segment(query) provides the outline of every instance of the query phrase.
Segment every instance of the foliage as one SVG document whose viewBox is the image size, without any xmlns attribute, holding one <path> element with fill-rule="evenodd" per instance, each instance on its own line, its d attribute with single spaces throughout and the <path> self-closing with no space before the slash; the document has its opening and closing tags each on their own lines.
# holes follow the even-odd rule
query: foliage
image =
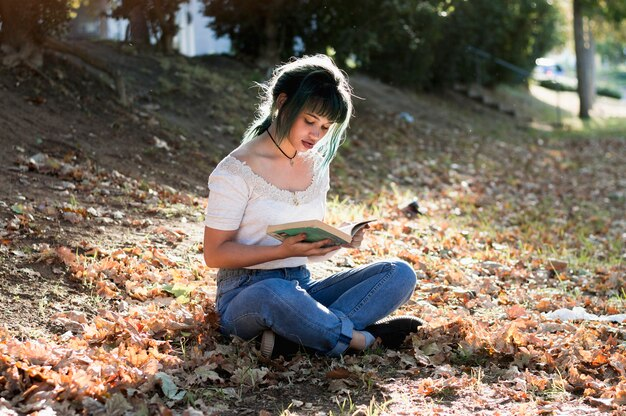
<svg viewBox="0 0 626 416">
<path fill-rule="evenodd" d="M 42 41 L 46 36 L 59 33 L 63 31 L 65 25 L 72 16 L 72 11 L 79 6 L 80 1 L 76 0 L 23 0 L 19 2 L 8 0 L 2 0 L 0 3 L 0 21 L 2 29 L 0 33 L 4 38 L 6 34 L 7 27 L 20 27 L 25 28 L 29 31 L 28 35 L 31 40 Z"/>
<path fill-rule="evenodd" d="M 474 79 L 476 65 L 467 52 L 468 46 L 478 47 L 495 56 L 528 70 L 533 69 L 535 60 L 563 40 L 558 28 L 560 16 L 557 8 L 548 1 L 520 0 L 513 2 L 493 2 L 486 0 L 464 1 L 422 0 L 381 2 L 373 1 L 355 2 L 331 2 L 314 13 L 314 33 L 305 33 L 303 37 L 307 52 L 311 49 L 324 51 L 329 45 L 336 53 L 339 61 L 351 58 L 365 70 L 387 81 L 419 88 L 459 81 L 470 81 Z M 511 74 L 491 62 L 486 62 L 484 81 L 492 82 L 512 80 Z"/>
<path fill-rule="evenodd" d="M 235 52 L 256 59 L 267 40 L 263 33 L 270 20 L 282 28 L 277 40 L 281 58 L 286 58 L 294 54 L 319 52 L 330 53 L 343 65 L 355 67 L 395 84 L 422 88 L 459 80 L 466 81 L 473 76 L 475 66 L 465 50 L 471 45 L 485 50 L 493 55 L 529 70 L 533 68 L 535 60 L 562 40 L 556 26 L 560 22 L 557 8 L 547 0 L 518 0 L 514 2 L 493 2 L 486 0 L 463 1 L 459 0 L 363 1 L 332 1 L 304 0 L 286 3 L 280 0 L 268 2 L 254 2 L 247 0 L 205 0 L 205 14 L 215 18 L 210 25 L 218 35 L 229 35 L 233 43 Z M 510 80 L 511 76 L 490 62 L 486 68 L 490 81 Z M 302 45 L 293 42 L 295 37 L 301 40 Z"/>
<path fill-rule="evenodd" d="M 605 21 L 598 21 L 594 26 L 594 31 L 596 42 L 596 49 L 599 55 L 610 64 L 617 65 L 626 62 L 626 54 L 623 46 L 626 44 L 626 25 L 617 25 L 613 23 Z"/>
<path fill-rule="evenodd" d="M 313 19 L 315 23 L 309 32 L 302 35 L 307 52 L 314 51 L 331 52 L 339 62 L 350 62 L 350 66 L 355 66 L 392 84 L 401 85 L 422 86 L 428 84 L 432 78 L 432 69 L 434 50 L 440 39 L 439 35 L 441 20 L 437 12 L 436 1 L 407 1 L 394 0 L 384 2 L 374 1 L 352 2 L 332 2 L 324 7 L 314 11 Z"/>
<path fill-rule="evenodd" d="M 549 1 L 519 0 L 512 2 L 493 2 L 486 0 L 474 0 L 470 2 L 464 1 L 449 1 L 441 12 L 446 14 L 446 22 L 443 26 L 444 33 L 442 43 L 437 47 L 438 55 L 434 65 L 435 83 L 444 84 L 454 81 L 473 81 L 476 76 L 476 62 L 465 53 L 468 46 L 480 48 L 493 56 L 511 63 L 528 71 L 534 67 L 536 59 L 563 41 L 558 28 L 561 19 L 558 9 Z M 482 81 L 488 83 L 519 80 L 517 75 L 497 65 L 492 61 L 485 61 L 483 65 Z"/>
<path fill-rule="evenodd" d="M 398 0 L 390 2 L 380 2 L 382 18 L 378 30 L 378 41 L 376 47 L 371 49 L 368 61 L 363 66 L 364 70 L 393 84 L 422 87 L 429 84 L 435 76 L 434 60 L 437 53 L 437 46 L 443 41 L 441 33 L 443 22 L 435 7 L 428 2 L 407 2 Z"/>
<path fill-rule="evenodd" d="M 381 47 L 378 37 L 380 24 L 383 20 L 389 25 L 393 24 L 385 14 L 383 9 L 391 9 L 394 5 L 382 4 L 387 2 L 364 1 L 360 2 L 348 1 L 332 1 L 324 3 L 324 7 L 313 7 L 311 15 L 312 25 L 303 27 L 299 35 L 302 39 L 306 53 L 319 52 L 328 53 L 334 56 L 337 61 L 343 63 L 349 60 L 354 60 L 353 65 L 360 65 L 369 62 L 370 51 Z"/>
<path fill-rule="evenodd" d="M 176 20 L 176 16 L 181 4 L 188 2 L 190 0 L 116 0 L 116 7 L 112 12 L 113 17 L 130 19 L 132 11 L 136 8 L 140 9 L 149 24 L 151 34 L 157 39 L 157 43 L 163 52 L 172 52 L 172 40 L 178 30 L 178 26 Z"/>
<path fill-rule="evenodd" d="M 577 86 L 576 82 L 570 83 L 562 81 L 558 81 L 549 79 L 539 81 L 539 85 L 546 88 L 557 91 L 562 91 L 577 92 Z M 596 89 L 596 95 L 603 96 L 612 98 L 621 99 L 622 95 L 620 91 L 614 88 L 607 86 L 598 86 Z"/>
<path fill-rule="evenodd" d="M 620 91 L 616 89 L 606 86 L 599 86 L 596 90 L 597 95 L 602 96 L 618 99 L 622 99 L 622 95 Z"/>
<path fill-rule="evenodd" d="M 580 0 L 580 3 L 586 15 L 591 16 L 600 16 L 614 23 L 618 23 L 626 18 L 626 3 L 622 1 L 604 0 Z"/>
<path fill-rule="evenodd" d="M 564 91 L 577 92 L 577 86 L 570 84 L 557 81 L 549 79 L 539 81 L 539 85 L 546 88 L 557 91 Z"/>
<path fill-rule="evenodd" d="M 248 0 L 203 0 L 205 7 L 204 14 L 213 18 L 209 24 L 210 28 L 214 30 L 218 36 L 226 36 L 230 38 L 233 50 L 243 58 L 255 60 L 259 57 L 263 48 L 267 43 L 266 28 L 272 26 L 278 26 L 278 31 L 275 39 L 280 58 L 288 58 L 294 54 L 294 37 L 300 35 L 299 31 L 304 29 L 311 24 L 308 11 L 321 1 L 315 0 L 299 0 L 295 1 L 277 0 L 262 1 Z"/>
<path fill-rule="evenodd" d="M 624 43 L 616 39 L 610 38 L 597 43 L 597 51 L 600 56 L 609 63 L 615 65 L 620 64 L 626 61 L 626 55 L 624 52 Z"/>
</svg>

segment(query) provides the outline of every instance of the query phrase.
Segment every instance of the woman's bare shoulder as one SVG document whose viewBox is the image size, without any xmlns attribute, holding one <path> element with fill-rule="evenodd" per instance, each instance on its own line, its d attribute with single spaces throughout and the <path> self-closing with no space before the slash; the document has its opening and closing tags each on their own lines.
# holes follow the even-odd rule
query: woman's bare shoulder
<svg viewBox="0 0 626 416">
<path fill-rule="evenodd" d="M 247 163 L 252 153 L 250 148 L 249 143 L 246 143 L 241 145 L 232 151 L 229 156 L 233 157 L 243 162 Z"/>
<path fill-rule="evenodd" d="M 268 156 L 266 147 L 259 141 L 255 139 L 251 140 L 251 141 L 244 143 L 231 152 L 230 156 L 235 158 L 251 167 L 253 170 L 257 167 L 261 167 L 266 165 L 268 161 Z"/>
</svg>

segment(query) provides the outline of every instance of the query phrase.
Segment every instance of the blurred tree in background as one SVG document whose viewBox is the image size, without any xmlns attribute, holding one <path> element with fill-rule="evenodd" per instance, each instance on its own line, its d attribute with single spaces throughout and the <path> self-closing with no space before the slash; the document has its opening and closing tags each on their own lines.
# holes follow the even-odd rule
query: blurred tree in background
<svg viewBox="0 0 626 416">
<path fill-rule="evenodd" d="M 326 1 L 324 7 L 315 9 L 313 15 L 314 24 L 309 31 L 301 34 L 307 53 L 331 51 L 339 62 L 349 62 L 348 66 L 357 67 L 392 84 L 422 87 L 429 84 L 433 78 L 434 50 L 441 40 L 441 29 L 442 19 L 438 14 L 436 5 L 440 1 L 412 1 L 392 0 L 383 2 L 370 0 L 356 1 Z"/>
<path fill-rule="evenodd" d="M 306 53 L 320 52 L 332 54 L 338 62 L 343 63 L 349 62 L 352 67 L 361 66 L 369 62 L 371 51 L 380 47 L 378 30 L 381 20 L 390 18 L 382 15 L 385 2 L 345 0 L 347 1 L 324 1 L 322 5 L 312 4 L 310 10 L 310 18 L 311 24 L 303 26 L 297 35 L 303 42 Z"/>
<path fill-rule="evenodd" d="M 360 28 L 359 33 L 370 32 L 362 43 L 357 37 L 352 39 L 356 46 L 351 46 L 350 53 L 354 54 L 362 64 L 363 69 L 388 81 L 420 88 L 447 84 L 454 81 L 470 81 L 476 78 L 476 65 L 467 48 L 472 46 L 528 70 L 533 69 L 535 60 L 563 39 L 558 33 L 559 13 L 547 0 L 518 0 L 514 2 L 496 3 L 486 0 L 426 0 L 398 1 L 387 2 L 365 1 L 370 7 L 359 7 L 356 3 L 352 5 L 354 20 L 352 27 Z M 340 50 L 346 46 L 334 39 L 330 28 L 341 25 L 342 13 L 332 13 L 329 7 L 322 11 L 326 18 L 328 35 L 325 40 L 335 49 Z M 483 77 L 485 82 L 511 81 L 513 75 L 488 62 Z M 342 1 L 342 8 L 348 8 Z"/>
<path fill-rule="evenodd" d="M 468 47 L 475 47 L 493 56 L 508 62 L 529 72 L 534 68 L 536 59 L 544 55 L 554 47 L 564 41 L 563 33 L 559 31 L 561 21 L 559 11 L 550 0 L 520 0 L 505 2 L 495 2 L 488 0 L 447 0 L 440 3 L 440 13 L 445 16 L 445 22 L 442 26 L 443 33 L 442 40 L 437 46 L 437 58 L 434 64 L 436 68 L 434 83 L 439 84 L 446 84 L 452 81 L 470 82 L 478 77 L 475 59 L 467 53 Z M 482 83 L 491 84 L 502 82 L 520 81 L 520 74 L 507 70 L 492 60 L 484 60 L 481 76 Z"/>
<path fill-rule="evenodd" d="M 268 67 L 293 54 L 331 52 L 340 64 L 355 67 L 391 83 L 418 88 L 426 88 L 475 78 L 475 64 L 468 52 L 468 46 L 474 46 L 529 71 L 534 67 L 535 60 L 561 41 L 559 34 L 559 13 L 549 0 L 519 0 L 507 2 L 493 2 L 489 0 L 350 0 L 302 0 L 291 2 L 280 0 L 257 2 L 250 0 L 205 0 L 205 14 L 215 19 L 211 26 L 220 35 L 229 35 L 237 52 L 264 62 Z M 511 74 L 488 62 L 483 81 L 492 83 L 513 80 Z M 295 50 L 294 37 L 302 41 L 301 50 Z"/>
<path fill-rule="evenodd" d="M 118 18 L 125 18 L 129 20 L 129 39 L 133 42 L 140 46 L 150 45 L 150 36 L 153 36 L 157 41 L 157 45 L 160 50 L 165 53 L 174 53 L 173 40 L 178 31 L 178 26 L 176 20 L 176 16 L 181 5 L 189 0 L 115 0 L 116 6 L 113 11 L 113 17 Z"/>
<path fill-rule="evenodd" d="M 602 60 L 612 65 L 618 65 L 626 61 L 626 27 L 620 27 L 622 28 L 611 30 L 602 31 L 600 38 L 597 43 L 597 51 Z"/>
<path fill-rule="evenodd" d="M 108 25 L 105 18 L 107 14 L 109 4 L 109 0 L 81 0 L 79 6 L 75 11 L 76 17 L 70 20 L 68 27 L 67 33 L 69 37 L 78 38 L 90 37 L 97 38 L 104 38 L 108 36 Z M 88 23 L 98 22 L 98 29 L 97 33 L 89 33 L 86 29 Z"/>
<path fill-rule="evenodd" d="M 4 54 L 3 65 L 13 66 L 22 63 L 35 67 L 39 67 L 43 64 L 42 46 L 47 36 L 58 34 L 64 30 L 66 24 L 72 16 L 72 11 L 79 6 L 79 0 L 0 0 L 0 20 L 2 27 L 0 34 L 0 45 Z"/>
<path fill-rule="evenodd" d="M 573 0 L 573 11 L 574 39 L 576 55 L 576 68 L 578 83 L 578 92 L 580 103 L 579 116 L 583 119 L 589 118 L 589 112 L 592 108 L 595 97 L 596 88 L 595 83 L 595 41 L 591 23 L 593 19 L 599 19 L 617 25 L 626 17 L 626 1 L 620 0 Z"/>
<path fill-rule="evenodd" d="M 209 26 L 219 36 L 229 35 L 234 52 L 241 57 L 256 63 L 259 67 L 270 68 L 282 60 L 294 55 L 295 43 L 295 38 L 305 31 L 313 24 L 311 10 L 323 2 L 320 0 L 203 0 L 206 15 L 214 18 Z"/>
<path fill-rule="evenodd" d="M 423 1 L 408 1 L 396 0 L 389 2 L 382 2 L 381 19 L 377 28 L 378 41 L 371 50 L 368 59 L 364 62 L 363 70 L 392 84 L 422 88 L 431 84 L 435 78 L 437 69 L 435 65 L 436 51 L 443 39 L 443 25 L 444 21 L 438 12 L 435 2 Z"/>
</svg>

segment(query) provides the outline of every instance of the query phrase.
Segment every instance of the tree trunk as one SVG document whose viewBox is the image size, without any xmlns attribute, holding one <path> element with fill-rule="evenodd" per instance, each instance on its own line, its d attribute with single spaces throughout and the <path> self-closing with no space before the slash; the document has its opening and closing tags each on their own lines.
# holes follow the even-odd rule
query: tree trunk
<svg viewBox="0 0 626 416">
<path fill-rule="evenodd" d="M 280 60 L 279 30 L 275 17 L 269 12 L 265 17 L 264 34 L 264 41 L 261 46 L 261 50 L 256 64 L 262 69 L 269 70 L 275 66 Z"/>
<path fill-rule="evenodd" d="M 172 54 L 174 51 L 174 38 L 178 30 L 178 26 L 176 22 L 176 11 L 168 14 L 167 9 L 161 0 L 155 0 L 153 6 L 154 6 L 153 11 L 156 17 L 156 23 L 160 31 L 159 45 L 162 52 L 166 54 Z M 177 6 L 176 10 L 178 10 Z"/>
<path fill-rule="evenodd" d="M 174 53 L 174 34 L 169 30 L 165 30 L 164 31 L 162 27 L 162 32 L 159 41 L 160 48 L 163 53 L 169 55 Z"/>
<path fill-rule="evenodd" d="M 580 0 L 574 0 L 574 34 L 576 58 L 576 69 L 578 81 L 578 92 L 580 103 L 579 118 L 586 119 L 590 118 L 589 111 L 591 110 L 595 96 L 595 69 L 594 60 L 595 46 L 591 30 L 589 18 L 584 17 L 584 10 Z"/>
<path fill-rule="evenodd" d="M 99 17 L 99 27 L 98 31 L 100 39 L 105 39 L 108 37 L 109 33 L 107 18 L 107 14 L 108 0 L 99 0 L 99 8 L 100 12 Z"/>
<path fill-rule="evenodd" d="M 43 55 L 41 46 L 36 37 L 36 22 L 34 16 L 31 15 L 29 8 L 24 5 L 12 0 L 0 0 L 0 16 L 2 16 L 2 30 L 0 34 L 0 42 L 2 51 L 5 55 L 2 60 L 2 63 L 7 66 L 15 66 L 22 63 L 39 68 L 43 65 Z"/>
<path fill-rule="evenodd" d="M 148 46 L 150 43 L 150 34 L 147 20 L 142 7 L 138 5 L 132 9 L 129 15 L 129 22 L 130 42 L 138 46 Z"/>
</svg>

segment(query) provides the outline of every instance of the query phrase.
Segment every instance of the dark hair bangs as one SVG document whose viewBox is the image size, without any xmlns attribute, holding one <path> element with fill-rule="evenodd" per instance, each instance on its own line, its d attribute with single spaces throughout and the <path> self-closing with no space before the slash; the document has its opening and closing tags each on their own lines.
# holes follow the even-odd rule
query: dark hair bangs
<svg viewBox="0 0 626 416">
<path fill-rule="evenodd" d="M 314 94 L 303 104 L 303 109 L 310 112 L 324 117 L 334 123 L 342 123 L 346 118 L 348 111 L 348 109 L 344 101 L 336 91 L 329 91 L 331 94 Z"/>
</svg>

